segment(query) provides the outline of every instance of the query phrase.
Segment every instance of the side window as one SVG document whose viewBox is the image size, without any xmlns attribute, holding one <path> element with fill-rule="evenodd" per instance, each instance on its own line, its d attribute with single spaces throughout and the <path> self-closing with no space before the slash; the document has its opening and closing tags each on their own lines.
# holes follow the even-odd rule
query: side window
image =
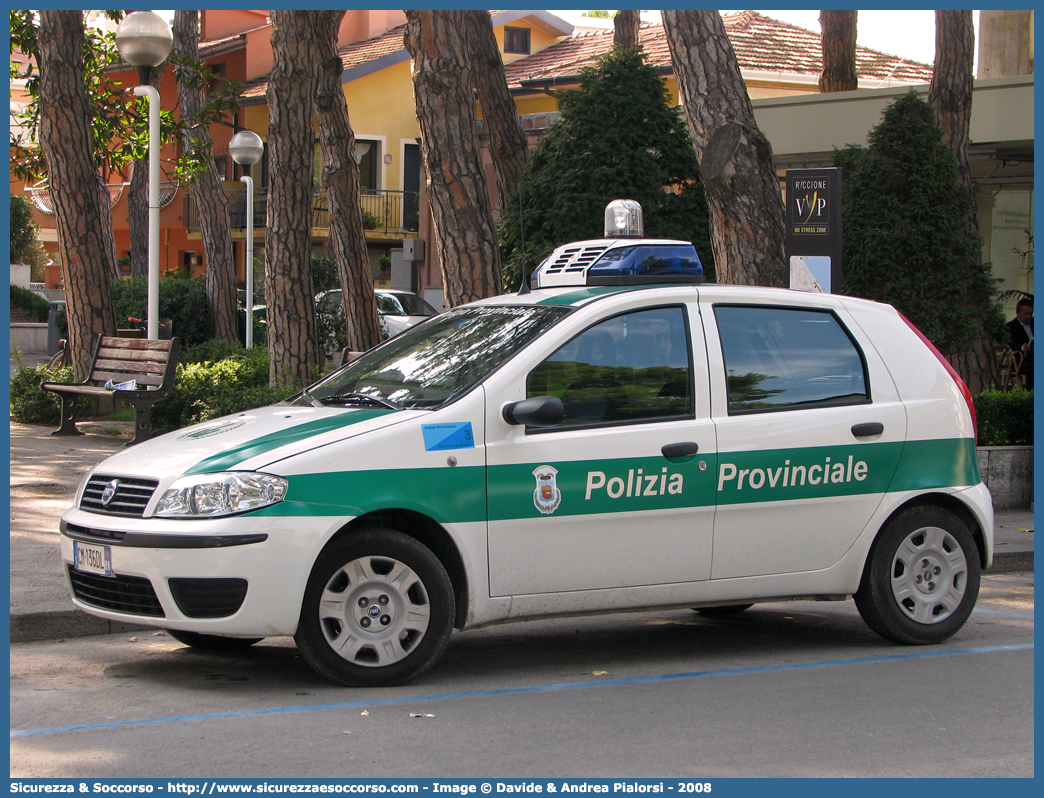
<svg viewBox="0 0 1044 798">
<path fill-rule="evenodd" d="M 562 399 L 566 418 L 558 428 L 657 420 L 665 418 L 691 416 L 693 412 L 690 347 L 684 309 L 680 307 L 665 307 L 628 313 L 605 320 L 589 328 L 559 349 L 530 373 L 527 382 L 527 397 L 554 395 Z"/>
<path fill-rule="evenodd" d="M 729 414 L 737 414 L 802 408 L 812 406 L 833 406 L 870 402 L 870 395 L 864 359 L 851 337 L 833 313 L 824 311 L 758 306 L 719 306 L 714 308 L 727 376 Z"/>
</svg>

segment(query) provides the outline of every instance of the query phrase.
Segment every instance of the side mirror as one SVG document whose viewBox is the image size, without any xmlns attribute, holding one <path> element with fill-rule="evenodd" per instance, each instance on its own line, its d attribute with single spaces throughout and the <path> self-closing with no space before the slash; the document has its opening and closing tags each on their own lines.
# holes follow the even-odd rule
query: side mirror
<svg viewBox="0 0 1044 798">
<path fill-rule="evenodd" d="M 558 425 L 563 421 L 565 413 L 563 402 L 558 397 L 545 395 L 524 400 L 506 405 L 503 409 L 503 417 L 508 424 L 532 427 L 550 427 Z"/>
</svg>

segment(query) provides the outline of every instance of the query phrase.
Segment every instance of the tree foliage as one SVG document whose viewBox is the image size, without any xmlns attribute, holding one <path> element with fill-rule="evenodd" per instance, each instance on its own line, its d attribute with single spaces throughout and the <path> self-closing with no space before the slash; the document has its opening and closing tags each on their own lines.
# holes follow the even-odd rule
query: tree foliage
<svg viewBox="0 0 1044 798">
<path fill-rule="evenodd" d="M 12 263 L 23 263 L 23 259 L 30 255 L 37 240 L 38 226 L 33 222 L 32 205 L 27 197 L 20 195 L 10 195 L 10 255 Z"/>
<path fill-rule="evenodd" d="M 122 174 L 130 161 L 146 159 L 148 142 L 147 99 L 134 97 L 131 86 L 112 78 L 112 71 L 124 65 L 115 44 L 115 34 L 89 26 L 84 28 L 84 57 L 85 89 L 92 112 L 92 153 L 101 175 Z M 11 175 L 30 182 L 47 178 L 47 169 L 39 145 L 39 69 L 34 63 L 38 63 L 38 20 L 32 10 L 10 10 L 10 52 L 19 51 L 34 58 L 25 68 L 12 59 L 10 66 L 10 79 L 24 79 L 29 102 L 21 113 L 12 120 L 25 127 L 29 139 L 21 140 L 11 133 Z M 207 103 L 198 115 L 177 117 L 171 109 L 161 109 L 161 140 L 166 142 L 197 126 L 223 122 L 235 116 L 242 88 L 235 80 L 217 80 L 211 69 L 195 61 L 172 55 L 169 59 L 180 80 L 209 88 Z M 171 168 L 174 180 L 183 181 L 212 164 L 213 154 L 209 147 L 202 149 L 187 148 L 179 152 L 179 158 Z M 125 13 L 121 11 L 106 11 L 112 21 L 120 21 Z"/>
<path fill-rule="evenodd" d="M 981 328 L 996 329 L 1003 323 L 995 299 L 996 288 L 989 265 L 980 263 L 981 240 L 967 227 L 971 198 L 961 181 L 954 156 L 943 143 L 941 131 L 930 106 L 911 92 L 885 109 L 881 123 L 871 131 L 867 148 L 851 146 L 835 154 L 835 163 L 843 168 L 843 292 L 892 304 L 905 314 L 946 356 L 969 352 Z"/>
<path fill-rule="evenodd" d="M 527 274 L 556 247 L 571 241 L 602 237 L 605 206 L 614 199 L 632 199 L 641 203 L 647 236 L 689 240 L 695 244 L 709 278 L 713 273 L 706 200 L 700 180 L 698 162 L 679 110 L 667 105 L 668 95 L 664 80 L 645 61 L 641 52 L 613 49 L 596 66 L 583 71 L 580 89 L 558 93 L 560 117 L 532 153 L 517 193 L 502 209 L 502 244 L 506 287 L 519 287 L 524 254 Z"/>
</svg>

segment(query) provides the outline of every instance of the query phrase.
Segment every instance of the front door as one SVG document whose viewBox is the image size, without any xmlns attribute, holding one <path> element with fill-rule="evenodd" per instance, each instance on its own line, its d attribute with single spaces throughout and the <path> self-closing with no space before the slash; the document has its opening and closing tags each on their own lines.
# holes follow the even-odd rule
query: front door
<svg viewBox="0 0 1044 798">
<path fill-rule="evenodd" d="M 709 578 L 714 507 L 715 435 L 709 412 L 705 350 L 696 302 L 639 308 L 602 319 L 581 330 L 561 347 L 514 377 L 521 384 L 487 386 L 487 469 L 490 591 L 493 597 L 692 582 Z M 499 411 L 512 397 L 560 396 L 566 410 L 565 422 L 551 429 L 537 430 L 507 425 Z"/>
</svg>

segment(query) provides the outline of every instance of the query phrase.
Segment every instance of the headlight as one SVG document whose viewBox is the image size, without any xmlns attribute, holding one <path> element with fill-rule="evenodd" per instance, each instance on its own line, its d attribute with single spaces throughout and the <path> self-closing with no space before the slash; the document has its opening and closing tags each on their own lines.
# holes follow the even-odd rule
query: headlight
<svg viewBox="0 0 1044 798">
<path fill-rule="evenodd" d="M 287 480 L 279 476 L 249 472 L 227 472 L 223 473 L 196 475 L 178 479 L 166 491 L 157 505 L 155 516 L 172 517 L 217 517 L 249 511 L 277 503 L 284 498 L 287 488 Z"/>
</svg>

